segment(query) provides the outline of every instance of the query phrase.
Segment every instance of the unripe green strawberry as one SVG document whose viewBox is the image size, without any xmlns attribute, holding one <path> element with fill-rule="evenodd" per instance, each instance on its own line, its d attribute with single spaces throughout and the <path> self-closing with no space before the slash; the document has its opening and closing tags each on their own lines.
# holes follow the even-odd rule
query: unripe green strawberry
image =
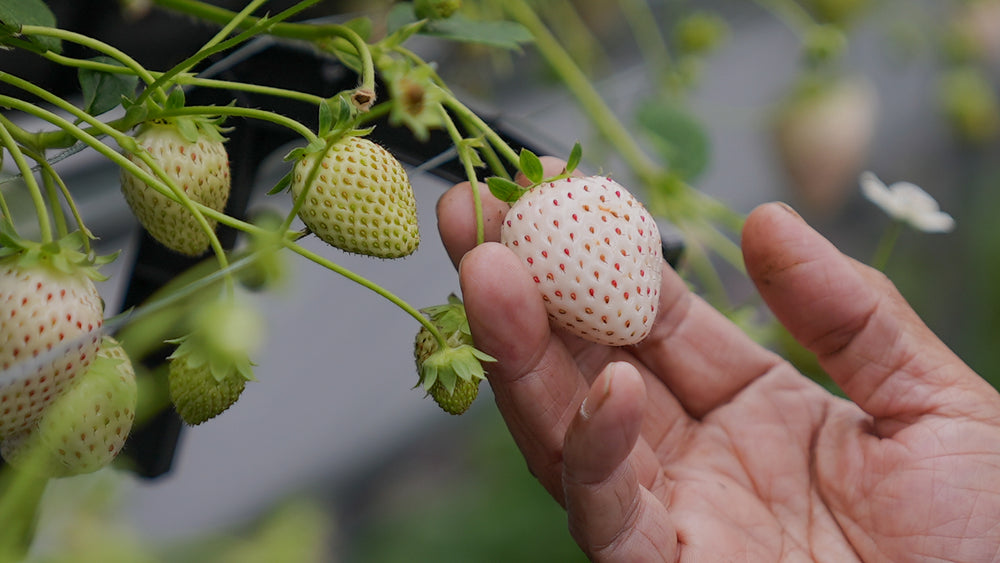
<svg viewBox="0 0 1000 563">
<path fill-rule="evenodd" d="M 424 19 L 445 19 L 451 17 L 461 6 L 461 0 L 415 0 L 413 4 L 414 12 L 417 18 Z"/>
<path fill-rule="evenodd" d="M 73 379 L 90 365 L 98 351 L 103 320 L 103 304 L 93 282 L 84 271 L 70 269 L 71 273 L 55 268 L 52 256 L 31 260 L 19 255 L 0 260 L 0 371 L 15 373 L 19 368 L 25 371 L 0 381 L 0 439 L 29 429 L 44 409 L 69 386 Z M 32 366 L 26 362 L 38 362 Z"/>
<path fill-rule="evenodd" d="M 36 427 L 10 437 L 0 445 L 0 454 L 11 464 L 17 466 L 28 463 L 28 456 L 36 454 L 41 457 L 34 466 L 55 478 L 93 472 L 110 464 L 120 451 L 131 429 L 135 414 L 137 390 L 133 367 L 121 344 L 110 338 L 105 338 L 95 360 L 70 388 L 53 402 L 43 413 Z"/>
<path fill-rule="evenodd" d="M 349 136 L 334 144 L 321 159 L 316 152 L 296 162 L 291 181 L 291 190 L 296 199 L 306 188 L 309 192 L 297 214 L 308 228 L 322 240 L 346 251 L 382 258 L 396 258 L 408 255 L 417 249 L 419 238 L 415 197 L 404 168 L 395 157 L 376 143 L 358 136 Z M 311 185 L 307 186 L 313 167 L 318 160 L 319 166 Z"/>
<path fill-rule="evenodd" d="M 228 156 L 220 133 L 210 124 L 188 128 L 186 136 L 176 124 L 163 122 L 149 122 L 140 127 L 134 139 L 139 147 L 151 155 L 164 170 L 192 201 L 221 212 L 225 206 L 230 192 L 230 173 Z M 121 175 L 121 187 L 126 200 L 136 217 L 153 238 L 171 250 L 190 256 L 199 256 L 208 249 L 210 242 L 209 236 L 187 208 L 150 187 L 138 178 L 123 169 Z M 150 168 L 134 154 L 126 151 L 125 156 L 146 172 L 151 172 Z M 215 229 L 216 221 L 206 218 L 210 227 Z"/>
<path fill-rule="evenodd" d="M 208 364 L 192 365 L 182 358 L 170 361 L 168 381 L 171 399 L 182 420 L 189 425 L 197 425 L 217 416 L 235 404 L 243 391 L 247 380 L 237 376 L 227 377 L 220 381 L 214 377 Z"/>
<path fill-rule="evenodd" d="M 592 342 L 614 346 L 636 344 L 648 335 L 658 310 L 662 266 L 662 245 L 657 225 L 643 205 L 622 186 L 609 178 L 593 176 L 584 178 L 571 178 L 543 183 L 520 196 L 508 212 L 501 227 L 501 241 L 523 261 L 541 293 L 549 317 L 555 325 Z"/>
<path fill-rule="evenodd" d="M 476 399 L 481 381 L 485 375 L 481 362 L 495 360 L 473 347 L 468 323 L 462 303 L 456 296 L 451 295 L 448 304 L 425 308 L 423 311 L 446 339 L 448 347 L 442 350 L 437 340 L 428 328 L 422 326 L 415 339 L 414 355 L 420 379 L 419 383 L 444 411 L 456 415 L 464 413 Z"/>
<path fill-rule="evenodd" d="M 252 366 L 246 349 L 232 338 L 211 332 L 229 324 L 225 319 L 215 324 L 216 319 L 207 318 L 214 315 L 205 315 L 199 320 L 200 326 L 189 335 L 169 342 L 179 344 L 178 348 L 169 356 L 168 386 L 171 399 L 182 420 L 189 425 L 197 425 L 217 416 L 229 408 L 238 400 L 248 380 L 253 380 Z M 208 309 L 220 315 L 232 318 L 230 313 L 239 311 L 240 307 L 232 304 L 216 305 Z M 247 327 L 253 333 L 254 327 Z M 246 324 L 255 324 L 255 320 Z"/>
</svg>

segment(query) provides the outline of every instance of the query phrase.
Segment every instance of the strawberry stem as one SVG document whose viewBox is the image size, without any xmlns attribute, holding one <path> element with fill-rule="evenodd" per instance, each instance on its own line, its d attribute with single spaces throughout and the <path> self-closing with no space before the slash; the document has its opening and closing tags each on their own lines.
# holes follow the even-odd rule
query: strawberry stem
<svg viewBox="0 0 1000 563">
<path fill-rule="evenodd" d="M 513 18 L 527 28 L 533 34 L 538 51 L 560 77 L 601 134 L 616 148 L 622 157 L 643 183 L 650 184 L 663 173 L 662 167 L 650 158 L 634 139 L 629 131 L 605 102 L 590 80 L 556 39 L 531 7 L 523 0 L 510 0 L 503 5 Z"/>
<path fill-rule="evenodd" d="M 442 106 L 438 106 L 447 130 L 457 151 L 459 158 L 463 165 L 466 176 L 470 184 L 474 203 L 476 230 L 476 241 L 477 245 L 485 243 L 485 233 L 483 211 L 480 191 L 478 185 L 478 178 L 474 168 L 473 154 L 474 148 L 466 143 L 447 110 Z"/>
<path fill-rule="evenodd" d="M 374 67 L 369 47 L 362 37 L 348 26 L 339 24 L 317 24 L 289 23 L 281 21 L 302 10 L 319 2 L 321 0 L 305 0 L 272 18 L 268 19 L 266 33 L 274 36 L 315 42 L 325 50 L 329 50 L 329 44 L 320 42 L 335 36 L 347 41 L 354 49 L 361 62 L 361 81 L 358 88 L 375 92 Z M 153 0 L 157 5 L 194 16 L 200 19 L 224 25 L 234 20 L 237 14 L 229 10 L 210 5 L 197 0 Z M 261 18 L 246 17 L 236 23 L 238 28 L 254 28 L 260 26 Z"/>
<path fill-rule="evenodd" d="M 10 153 L 28 190 L 36 212 L 42 242 L 46 243 L 53 241 L 50 221 L 48 213 L 41 190 L 34 176 L 32 169 L 16 141 L 12 137 L 5 124 L 0 123 L 0 142 Z M 9 210 L 4 215 L 9 217 Z"/>
<path fill-rule="evenodd" d="M 162 117 L 201 116 L 209 114 L 231 116 L 246 117 L 269 122 L 286 127 L 301 135 L 310 143 L 320 139 L 310 128 L 295 120 L 279 114 L 265 110 L 235 106 L 187 106 L 182 108 L 161 111 L 156 113 L 152 118 Z"/>
<path fill-rule="evenodd" d="M 769 12 L 782 22 L 801 38 L 803 38 L 808 34 L 809 30 L 817 26 L 810 15 L 803 7 L 793 0 L 754 0 L 757 4 Z"/>
<path fill-rule="evenodd" d="M 141 64 L 125 53 L 105 43 L 85 35 L 62 29 L 38 26 L 24 25 L 20 30 L 23 35 L 36 35 L 53 37 L 79 44 L 111 57 L 120 62 L 133 72 L 149 86 L 157 81 Z M 163 92 L 157 89 L 158 101 L 165 102 L 167 95 Z"/>
<path fill-rule="evenodd" d="M 137 99 L 137 103 L 143 103 L 147 97 L 149 90 L 166 90 L 173 82 L 173 78 L 189 70 L 206 58 L 229 49 L 265 32 L 272 26 L 285 19 L 318 2 L 320 0 L 305 0 L 286 10 L 272 17 L 258 18 L 250 18 L 249 15 L 267 0 L 254 0 L 238 13 L 230 12 L 230 16 L 220 31 L 201 48 L 197 52 L 158 77 L 148 90 Z M 238 27 L 245 28 L 243 32 L 227 40 L 223 39 Z"/>
<path fill-rule="evenodd" d="M 27 454 L 28 458 L 24 467 L 19 470 L 7 467 L 0 471 L 0 521 L 4 522 L 4 526 L 0 527 L 0 561 L 22 561 L 33 543 L 42 498 L 49 480 L 43 467 L 43 457 L 39 449 L 33 448 Z"/>
<path fill-rule="evenodd" d="M 386 299 L 420 322 L 423 326 L 427 328 L 435 338 L 442 350 L 449 347 L 447 340 L 436 326 L 423 314 L 404 300 L 393 293 L 372 281 L 321 256 L 291 241 L 286 241 L 285 247 L 305 258 L 338 274 L 370 290 Z"/>
</svg>

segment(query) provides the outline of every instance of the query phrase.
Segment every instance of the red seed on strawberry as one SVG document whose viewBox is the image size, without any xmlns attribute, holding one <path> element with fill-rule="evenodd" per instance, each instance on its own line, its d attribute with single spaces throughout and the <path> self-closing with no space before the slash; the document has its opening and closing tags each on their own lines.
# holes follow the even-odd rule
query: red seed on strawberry
<svg viewBox="0 0 1000 563">
<path fill-rule="evenodd" d="M 521 196 L 509 210 L 502 226 L 501 241 L 523 260 L 540 292 L 550 318 L 554 324 L 590 341 L 615 346 L 635 344 L 648 334 L 657 313 L 662 261 L 661 241 L 656 223 L 641 203 L 621 185 L 609 178 L 594 176 L 585 178 L 572 178 L 540 184 Z"/>
</svg>

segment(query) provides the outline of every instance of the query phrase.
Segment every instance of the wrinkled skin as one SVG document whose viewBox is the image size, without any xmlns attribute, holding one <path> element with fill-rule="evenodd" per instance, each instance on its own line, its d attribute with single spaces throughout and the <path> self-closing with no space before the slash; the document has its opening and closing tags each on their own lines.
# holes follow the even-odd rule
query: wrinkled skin
<svg viewBox="0 0 1000 563">
<path fill-rule="evenodd" d="M 487 374 L 500 410 L 532 473 L 566 510 L 573 538 L 594 561 L 988 561 L 1000 559 L 1000 395 L 932 334 L 883 275 L 848 258 L 782 204 L 763 205 L 750 214 L 744 229 L 742 244 L 748 272 L 768 306 L 797 340 L 811 350 L 852 401 L 832 396 L 773 353 L 759 346 L 687 288 L 665 264 L 659 315 L 650 338 L 635 347 L 608 349 L 550 330 L 542 302 L 525 270 L 505 247 L 489 242 L 476 248 L 470 186 L 460 183 L 443 195 L 438 205 L 440 233 L 451 258 L 460 268 L 461 285 L 476 345 L 499 360 Z M 484 193 L 487 240 L 496 242 L 506 205 Z M 547 173 L 557 173 L 563 164 L 546 158 Z"/>
</svg>

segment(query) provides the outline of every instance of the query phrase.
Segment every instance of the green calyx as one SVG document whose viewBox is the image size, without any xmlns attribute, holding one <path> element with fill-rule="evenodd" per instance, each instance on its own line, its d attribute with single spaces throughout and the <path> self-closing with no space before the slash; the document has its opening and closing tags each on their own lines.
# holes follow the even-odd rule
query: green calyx
<svg viewBox="0 0 1000 563">
<path fill-rule="evenodd" d="M 103 281 L 109 278 L 98 271 L 100 267 L 114 261 L 119 253 L 103 256 L 99 256 L 91 251 L 86 251 L 86 235 L 78 230 L 57 240 L 45 243 L 27 240 L 18 236 L 8 222 L 0 222 L 0 260 L 15 260 L 21 266 L 26 268 L 45 267 L 67 275 L 83 274 L 95 281 Z"/>
<path fill-rule="evenodd" d="M 582 156 L 582 149 L 580 144 L 576 142 L 564 168 L 559 174 L 551 177 L 545 177 L 543 166 L 539 157 L 529 150 L 522 148 L 519 157 L 519 170 L 531 184 L 525 187 L 505 178 L 499 177 L 493 177 L 487 178 L 487 184 L 493 196 L 507 203 L 513 203 L 523 195 L 539 185 L 571 177 L 579 164 Z"/>
<path fill-rule="evenodd" d="M 472 344 L 471 332 L 462 302 L 454 295 L 450 295 L 447 304 L 428 307 L 422 310 L 445 338 L 447 346 L 442 349 L 436 340 L 431 338 L 426 328 L 422 329 L 417 339 L 416 359 L 420 377 L 419 385 L 427 392 L 436 384 L 440 384 L 449 394 L 453 393 L 459 381 L 476 382 L 486 377 L 483 362 L 496 362 L 495 358 L 476 349 Z"/>
<path fill-rule="evenodd" d="M 219 349 L 208 342 L 205 333 L 201 331 L 197 331 L 184 336 L 166 342 L 179 345 L 168 358 L 172 361 L 183 362 L 190 370 L 199 370 L 207 367 L 213 379 L 220 383 L 230 378 L 236 378 L 248 381 L 256 381 L 253 372 L 253 364 L 247 354 L 238 352 L 220 353 Z"/>
<path fill-rule="evenodd" d="M 492 362 L 497 360 L 469 345 L 462 345 L 458 347 L 450 347 L 438 350 L 430 355 L 421 366 L 421 385 L 428 392 L 435 383 L 440 383 L 448 393 L 453 393 L 457 384 L 460 379 L 469 382 L 485 379 L 485 370 L 481 362 Z"/>
</svg>

